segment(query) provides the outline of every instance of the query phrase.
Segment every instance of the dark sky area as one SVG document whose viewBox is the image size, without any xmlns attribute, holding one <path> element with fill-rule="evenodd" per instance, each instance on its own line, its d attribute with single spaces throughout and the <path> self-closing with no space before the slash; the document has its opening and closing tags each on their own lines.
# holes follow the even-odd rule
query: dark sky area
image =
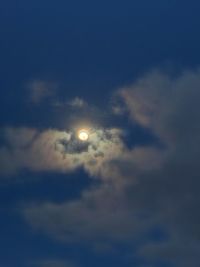
<svg viewBox="0 0 200 267">
<path fill-rule="evenodd" d="M 183 267 L 200 267 L 200 217 L 199 213 L 200 199 L 199 191 L 200 185 L 200 150 L 200 51 L 200 2 L 193 0 L 132 0 L 116 1 L 18 0 L 1 0 L 0 7 L 0 267 Z M 84 130 L 89 138 L 85 141 L 79 139 L 80 130 Z"/>
</svg>

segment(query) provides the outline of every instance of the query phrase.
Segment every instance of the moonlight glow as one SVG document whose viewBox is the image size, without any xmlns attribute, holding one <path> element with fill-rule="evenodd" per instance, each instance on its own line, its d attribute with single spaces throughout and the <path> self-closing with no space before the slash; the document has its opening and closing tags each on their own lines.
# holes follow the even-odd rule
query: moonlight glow
<svg viewBox="0 0 200 267">
<path fill-rule="evenodd" d="M 82 141 L 87 141 L 89 137 L 89 134 L 87 130 L 83 129 L 81 130 L 80 130 L 78 134 L 78 138 Z"/>
</svg>

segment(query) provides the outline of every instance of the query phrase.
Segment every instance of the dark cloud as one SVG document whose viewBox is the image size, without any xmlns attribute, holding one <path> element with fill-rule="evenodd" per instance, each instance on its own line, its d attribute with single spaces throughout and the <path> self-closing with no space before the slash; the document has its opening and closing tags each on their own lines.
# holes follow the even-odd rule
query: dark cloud
<svg viewBox="0 0 200 267">
<path fill-rule="evenodd" d="M 70 154 L 74 154 L 79 153 L 86 152 L 88 151 L 89 143 L 90 142 L 83 142 L 78 139 L 77 136 L 72 135 L 70 139 L 70 141 L 64 138 L 65 139 L 60 139 L 56 141 L 55 145 L 55 149 L 60 149 L 61 146 L 62 148 L 62 152 L 64 156 L 69 153 Z"/>
</svg>

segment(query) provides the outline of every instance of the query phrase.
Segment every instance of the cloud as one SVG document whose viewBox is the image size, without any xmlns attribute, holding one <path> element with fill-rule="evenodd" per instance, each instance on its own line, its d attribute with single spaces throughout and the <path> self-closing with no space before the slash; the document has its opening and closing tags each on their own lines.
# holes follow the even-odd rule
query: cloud
<svg viewBox="0 0 200 267">
<path fill-rule="evenodd" d="M 120 92 L 113 93 L 113 97 L 112 95 L 110 106 L 111 106 L 111 112 L 115 115 L 120 116 L 125 115 L 127 111 L 127 107 L 125 102 L 124 100 L 119 93 Z"/>
<path fill-rule="evenodd" d="M 29 93 L 29 97 L 30 101 L 34 104 L 38 104 L 42 102 L 45 99 L 50 98 L 53 96 L 54 96 L 57 85 L 54 83 L 38 80 L 37 80 L 30 82 L 28 85 Z"/>
<path fill-rule="evenodd" d="M 87 102 L 81 98 L 77 97 L 76 97 L 70 101 L 69 104 L 71 107 L 78 108 L 82 108 L 87 106 Z"/>
<path fill-rule="evenodd" d="M 57 100 L 52 103 L 53 106 L 57 108 L 69 108 L 73 109 L 73 113 L 74 112 L 77 110 L 81 110 L 79 109 L 85 110 L 83 109 L 88 109 L 90 108 L 87 102 L 83 99 L 79 97 L 76 97 L 70 100 L 66 100 L 66 98 L 63 102 L 63 100 Z"/>
<path fill-rule="evenodd" d="M 200 95 L 199 84 L 200 86 L 200 71 L 198 70 L 195 72 L 185 71 L 181 76 L 174 78 L 169 77 L 169 76 L 158 71 L 154 71 L 139 80 L 131 86 L 120 90 L 119 94 L 126 103 L 132 121 L 149 128 L 161 138 L 171 143 L 174 141 L 176 145 L 180 138 L 191 136 L 191 131 L 196 135 L 197 126 L 198 124 L 199 114 L 198 99 Z"/>
<path fill-rule="evenodd" d="M 102 178 L 102 182 L 99 188 L 92 188 L 83 192 L 81 198 L 73 201 L 56 204 L 49 202 L 24 208 L 24 215 L 29 224 L 38 229 L 42 229 L 51 236 L 67 241 L 73 241 L 84 242 L 89 239 L 92 244 L 99 242 L 132 242 L 134 248 L 137 244 L 138 249 L 134 252 L 137 257 L 145 256 L 147 264 L 155 266 L 160 260 L 167 261 L 178 266 L 198 266 L 200 251 L 199 243 L 200 235 L 199 226 L 200 222 L 199 209 L 200 202 L 199 189 L 200 183 L 199 179 L 200 171 L 199 163 L 200 153 L 199 147 L 200 141 L 200 70 L 192 72 L 187 71 L 176 77 L 171 77 L 158 71 L 154 71 L 142 78 L 132 85 L 119 90 L 118 94 L 125 103 L 132 123 L 151 130 L 161 141 L 162 146 L 158 147 L 153 144 L 149 146 L 138 146 L 132 149 L 124 148 L 117 134 L 111 134 L 112 138 L 101 129 L 94 137 L 95 143 L 98 139 L 98 153 L 104 151 L 104 160 L 99 161 L 101 167 L 98 172 Z M 160 227 L 165 232 L 167 241 L 161 241 L 149 240 L 148 234 L 156 227 Z M 96 174 L 96 168 L 93 173 L 90 167 L 88 158 L 84 166 L 92 174 Z M 64 151 L 70 148 L 64 145 Z M 109 149 L 110 153 L 105 154 Z"/>
<path fill-rule="evenodd" d="M 4 142 L 0 149 L 0 172 L 3 174 L 13 174 L 23 169 L 28 169 L 34 171 L 47 171 L 68 172 L 80 167 L 82 167 L 91 175 L 98 175 L 101 171 L 105 162 L 109 161 L 119 156 L 119 155 L 123 149 L 123 145 L 120 138 L 121 132 L 119 129 L 91 129 L 89 141 L 84 143 L 78 140 L 76 136 L 77 133 L 72 131 L 70 132 L 55 130 L 51 129 L 43 131 L 39 131 L 35 129 L 23 128 L 7 128 L 1 130 Z"/>
<path fill-rule="evenodd" d="M 147 259 L 154 264 L 160 261 L 164 261 L 172 264 L 175 263 L 177 267 L 178 266 L 183 266 L 187 267 L 192 266 L 198 266 L 196 265 L 199 261 L 199 257 L 200 245 L 196 242 L 190 242 L 186 244 L 184 243 L 186 242 L 180 242 L 180 240 L 169 240 L 168 242 L 158 243 L 151 243 L 147 244 L 140 249 L 139 251 L 139 255 Z"/>
<path fill-rule="evenodd" d="M 137 214 L 130 214 L 130 211 L 123 201 L 124 196 L 122 192 L 120 193 L 114 188 L 108 184 L 91 191 L 84 191 L 80 200 L 73 201 L 61 204 L 46 203 L 39 206 L 34 206 L 26 208 L 24 214 L 26 219 L 31 225 L 37 229 L 42 229 L 53 237 L 68 242 L 81 242 L 86 243 L 91 241 L 104 244 L 104 242 L 116 241 L 120 241 L 125 239 L 130 241 L 132 237 L 141 231 L 143 225 L 142 220 L 138 221 Z"/>
<path fill-rule="evenodd" d="M 37 131 L 38 130 L 25 127 L 15 128 L 8 127 L 1 129 L 1 136 L 4 142 L 8 145 L 13 148 L 20 148 L 28 146 L 36 136 L 37 135 Z"/>
</svg>

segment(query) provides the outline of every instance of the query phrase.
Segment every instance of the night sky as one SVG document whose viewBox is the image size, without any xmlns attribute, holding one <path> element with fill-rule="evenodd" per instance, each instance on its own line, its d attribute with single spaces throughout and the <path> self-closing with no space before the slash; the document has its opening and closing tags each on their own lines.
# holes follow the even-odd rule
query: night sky
<svg viewBox="0 0 200 267">
<path fill-rule="evenodd" d="M 0 0 L 0 267 L 200 267 L 200 261 L 200 114 L 200 2 L 193 0 L 126 0 L 122 1 L 40 0 Z M 80 131 L 84 132 L 85 140 L 81 140 Z"/>
</svg>

